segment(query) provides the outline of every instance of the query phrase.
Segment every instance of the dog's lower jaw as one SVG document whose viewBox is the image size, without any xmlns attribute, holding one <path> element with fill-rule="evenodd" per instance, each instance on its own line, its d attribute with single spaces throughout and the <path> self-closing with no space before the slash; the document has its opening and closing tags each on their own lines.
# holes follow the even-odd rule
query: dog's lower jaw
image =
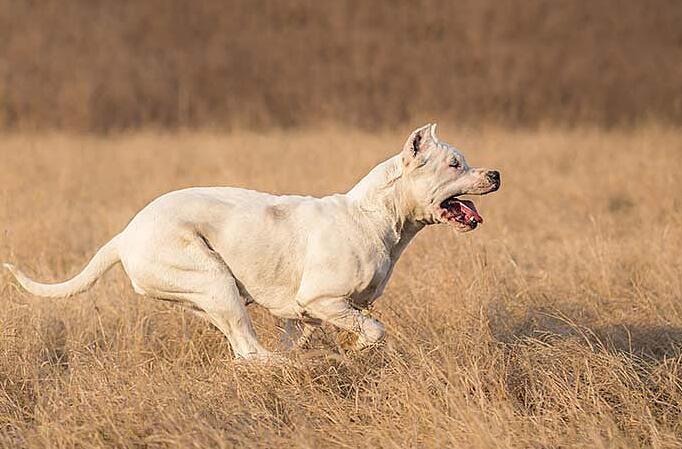
<svg viewBox="0 0 682 449">
<path fill-rule="evenodd" d="M 457 232 L 463 233 L 470 232 L 474 230 L 478 227 L 478 224 L 468 225 L 463 224 L 455 222 L 456 223 L 449 223 L 450 225 L 454 227 Z"/>
<path fill-rule="evenodd" d="M 478 224 L 473 225 L 460 223 L 453 220 L 449 220 L 444 219 L 436 221 L 436 224 L 442 225 L 446 225 L 451 227 L 457 232 L 461 233 L 465 233 L 470 232 L 474 230 L 478 227 Z"/>
</svg>

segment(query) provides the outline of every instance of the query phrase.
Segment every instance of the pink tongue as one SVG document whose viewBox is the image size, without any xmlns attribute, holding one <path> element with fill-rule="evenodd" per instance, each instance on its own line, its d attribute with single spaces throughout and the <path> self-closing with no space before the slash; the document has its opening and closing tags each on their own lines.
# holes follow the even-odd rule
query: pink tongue
<svg viewBox="0 0 682 449">
<path fill-rule="evenodd" d="M 459 200 L 462 212 L 464 212 L 465 220 L 469 221 L 472 216 L 479 223 L 483 223 L 483 218 L 479 215 L 474 206 L 472 202 L 467 200 Z"/>
</svg>

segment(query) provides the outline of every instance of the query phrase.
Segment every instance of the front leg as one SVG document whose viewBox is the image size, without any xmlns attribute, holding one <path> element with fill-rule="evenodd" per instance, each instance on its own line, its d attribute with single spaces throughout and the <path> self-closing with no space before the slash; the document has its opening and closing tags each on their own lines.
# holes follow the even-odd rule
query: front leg
<svg viewBox="0 0 682 449">
<path fill-rule="evenodd" d="M 318 298 L 308 303 L 304 306 L 304 310 L 313 317 L 325 321 L 353 334 L 356 338 L 352 345 L 352 349 L 360 350 L 379 343 L 383 338 L 385 333 L 383 324 L 376 320 L 363 314 L 359 310 L 352 308 L 346 298 Z"/>
</svg>

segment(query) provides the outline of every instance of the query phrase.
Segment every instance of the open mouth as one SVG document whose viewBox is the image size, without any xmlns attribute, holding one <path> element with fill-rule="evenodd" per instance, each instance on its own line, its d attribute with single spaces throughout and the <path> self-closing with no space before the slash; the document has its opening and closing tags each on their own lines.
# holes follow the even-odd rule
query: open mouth
<svg viewBox="0 0 682 449">
<path fill-rule="evenodd" d="M 454 196 L 446 198 L 440 205 L 441 211 L 441 217 L 446 221 L 450 223 L 458 223 L 470 229 L 475 229 L 479 224 L 483 223 L 483 218 L 479 215 L 473 202 L 469 200 L 459 199 Z"/>
</svg>

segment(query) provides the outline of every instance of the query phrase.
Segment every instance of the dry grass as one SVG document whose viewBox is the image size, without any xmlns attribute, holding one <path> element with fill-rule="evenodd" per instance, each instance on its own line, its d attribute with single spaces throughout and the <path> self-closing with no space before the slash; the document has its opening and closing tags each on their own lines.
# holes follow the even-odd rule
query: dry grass
<svg viewBox="0 0 682 449">
<path fill-rule="evenodd" d="M 315 342 L 319 352 L 294 355 L 300 366 L 263 368 L 235 365 L 223 336 L 207 324 L 178 309 L 137 297 L 118 268 L 84 295 L 61 301 L 38 299 L 22 293 L 5 273 L 0 279 L 0 436 L 3 446 L 34 447 L 470 447 L 474 448 L 679 447 L 682 442 L 682 203 L 682 131 L 651 126 L 630 131 L 607 132 L 594 130 L 519 132 L 491 129 L 479 131 L 446 129 L 446 138 L 462 147 L 472 163 L 501 168 L 504 189 L 478 202 L 487 223 L 474 233 L 458 236 L 445 227 L 426 230 L 407 251 L 375 313 L 386 323 L 389 334 L 386 346 L 347 358 L 333 357 L 332 330 Z M 407 130 L 374 136 L 333 130 L 260 134 L 140 134 L 103 139 L 60 135 L 13 135 L 0 137 L 0 224 L 0 260 L 13 260 L 43 280 L 59 279 L 77 272 L 98 246 L 123 227 L 135 211 L 161 192 L 190 185 L 241 185 L 279 192 L 325 193 L 345 189 L 378 161 L 397 150 Z M 254 307 L 259 334 L 270 347 L 276 344 L 278 322 Z"/>
<path fill-rule="evenodd" d="M 653 118 L 682 125 L 682 2 L 676 0 L 623 1 L 619 0 L 461 0 L 321 1 L 301 0 L 204 0 L 192 2 L 181 0 L 40 0 L 0 0 L 0 129 L 60 129 L 102 132 L 131 128 L 248 127 L 255 129 L 341 122 L 366 129 L 412 122 L 427 113 L 442 120 L 530 125 L 543 123 L 625 125 Z"/>
</svg>

